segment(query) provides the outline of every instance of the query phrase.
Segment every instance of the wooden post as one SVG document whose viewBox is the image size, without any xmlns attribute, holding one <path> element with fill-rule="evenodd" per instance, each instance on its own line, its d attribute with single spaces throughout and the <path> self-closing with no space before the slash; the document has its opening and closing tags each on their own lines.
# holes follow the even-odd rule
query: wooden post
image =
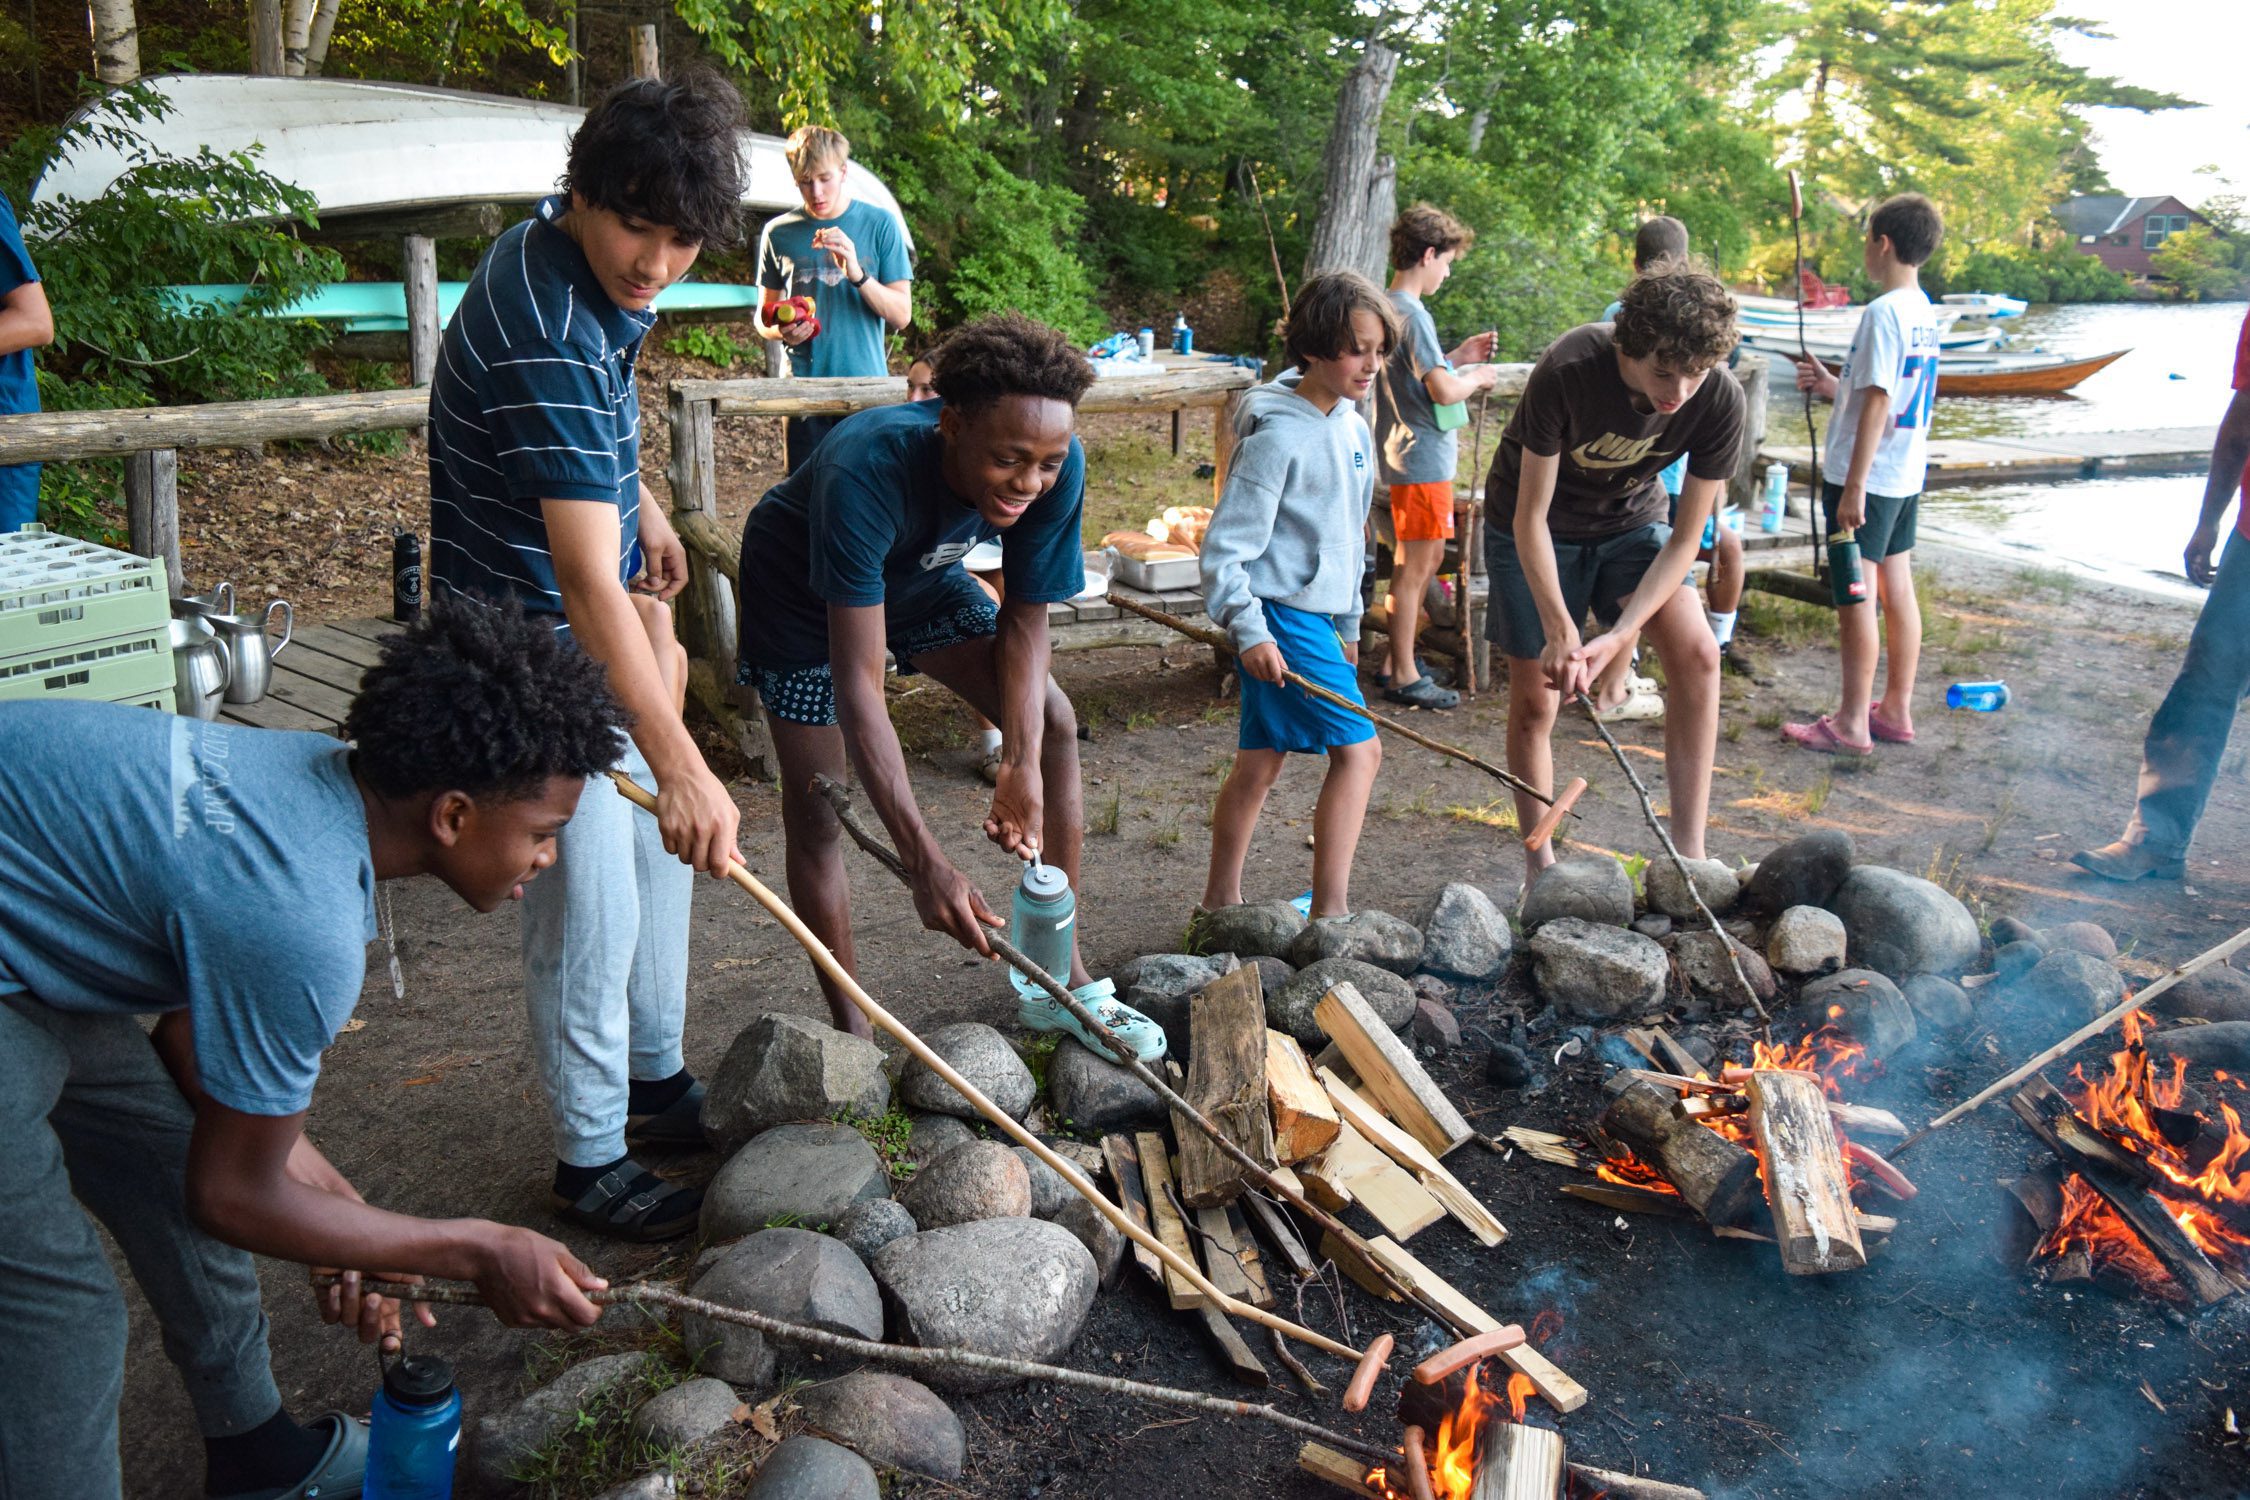
<svg viewBox="0 0 2250 1500">
<path fill-rule="evenodd" d="M 1190 1068 L 1182 1096 L 1216 1124 L 1245 1153 L 1267 1168 L 1278 1165 L 1267 1100 L 1266 1045 L 1260 973 L 1254 966 L 1245 966 L 1212 982 L 1190 999 Z M 1175 1132 L 1180 1144 L 1180 1190 L 1186 1205 L 1201 1210 L 1233 1202 L 1247 1182 L 1244 1169 L 1186 1121 L 1176 1121 Z"/>
<path fill-rule="evenodd" d="M 425 235 L 409 234 L 402 240 L 402 263 L 408 327 L 408 356 L 411 383 L 417 386 L 429 385 L 433 379 L 438 357 L 441 326 L 434 241 Z"/>
<path fill-rule="evenodd" d="M 1171 446 L 1172 456 L 1176 458 L 1180 455 L 1182 446 L 1182 408 L 1174 407 L 1170 414 Z"/>
<path fill-rule="evenodd" d="M 652 24 L 633 27 L 629 33 L 630 51 L 630 71 L 634 77 L 654 80 L 660 77 L 657 30 Z"/>
<path fill-rule="evenodd" d="M 1757 460 L 1765 435 L 1772 363 L 1765 355 L 1745 351 L 1732 373 L 1740 385 L 1745 401 L 1742 438 L 1734 474 L 1727 485 L 1725 500 L 1743 510 L 1746 526 L 1760 501 L 1761 490 Z"/>
<path fill-rule="evenodd" d="M 131 551 L 142 556 L 162 559 L 165 566 L 169 590 L 176 596 L 188 592 L 182 573 L 177 495 L 177 453 L 170 448 L 135 452 L 126 458 L 124 480 Z"/>
<path fill-rule="evenodd" d="M 675 628 L 690 657 L 689 692 L 740 750 L 755 777 L 770 781 L 777 772 L 772 743 L 762 713 L 745 712 L 733 689 L 738 643 L 734 559 L 727 549 L 736 542 L 719 524 L 716 499 L 715 402 L 674 389 L 669 400 L 671 459 L 669 474 L 673 521 L 689 556 L 689 585 L 676 601 Z"/>
</svg>

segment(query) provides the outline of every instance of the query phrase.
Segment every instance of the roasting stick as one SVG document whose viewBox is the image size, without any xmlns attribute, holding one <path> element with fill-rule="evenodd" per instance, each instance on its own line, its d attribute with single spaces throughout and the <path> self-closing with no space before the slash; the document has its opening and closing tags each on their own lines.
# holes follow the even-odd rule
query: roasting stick
<svg viewBox="0 0 2250 1500">
<path fill-rule="evenodd" d="M 1576 700 L 1622 770 L 1638 796 L 1646 821 L 1680 875 L 1684 886 L 1703 918 L 1722 939 L 1735 977 L 1761 1020 L 1770 1022 L 1771 1018 L 1740 964 L 1734 942 L 1705 902 L 1663 822 L 1656 814 L 1650 794 L 1615 739 L 1600 718 L 1593 701 L 1584 693 L 1578 693 Z"/>
<path fill-rule="evenodd" d="M 987 938 L 994 951 L 1071 1012 L 1124 1068 L 1156 1093 L 1180 1118 L 1195 1126 L 1262 1187 L 1300 1211 L 1356 1255 L 1380 1282 L 1412 1301 L 1439 1322 L 1465 1337 L 1477 1331 L 1448 1315 L 1442 1305 L 1387 1270 L 1364 1239 L 1331 1214 L 1316 1206 L 1251 1156 L 1175 1090 L 1159 1072 L 1136 1058 L 1084 1002 L 995 930 L 987 929 Z M 911 881 L 900 858 L 857 820 L 849 790 L 825 775 L 816 775 L 813 788 L 828 801 L 846 832 L 859 847 L 904 883 Z"/>
<path fill-rule="evenodd" d="M 2220 963 L 2250 944 L 2250 927 L 2175 968 L 2060 1041 L 2031 1058 L 1966 1101 L 1945 1112 L 1921 1130 L 1907 1137 L 1889 1154 L 1894 1158 L 1912 1145 L 2017 1086 L 2082 1043 L 2112 1027 L 2126 1015 L 2142 1007 L 2180 981 Z"/>
<path fill-rule="evenodd" d="M 996 1105 L 907 1027 L 873 999 L 795 913 L 737 860 L 730 861 L 729 877 L 755 900 L 802 946 L 818 968 L 850 998 L 874 1025 L 889 1033 L 914 1057 L 964 1097 L 982 1115 L 1051 1168 L 1125 1236 L 1152 1253 L 1222 1310 L 1262 1325 L 1341 1358 L 1359 1363 L 1352 1384 L 1371 1383 L 1391 1345 L 1387 1335 L 1362 1351 L 1226 1295 L 1210 1283 L 1194 1263 L 1139 1226 L 1088 1182 L 1075 1167 Z M 628 776 L 612 770 L 611 777 L 627 799 L 653 815 L 657 801 Z"/>
<path fill-rule="evenodd" d="M 1379 1462 L 1394 1462 L 1397 1453 L 1281 1412 L 1272 1406 L 1231 1400 L 1199 1392 L 945 1346 L 918 1347 L 894 1345 L 833 1333 L 753 1311 L 719 1304 L 652 1283 L 638 1282 L 623 1287 L 583 1293 L 595 1305 L 653 1304 L 755 1329 L 768 1336 L 871 1361 L 914 1367 L 957 1368 L 1037 1380 L 1270 1422 Z M 361 1292 L 406 1301 L 462 1306 L 489 1306 L 480 1292 L 471 1289 L 362 1279 Z M 336 1287 L 342 1278 L 328 1275 L 313 1277 L 314 1288 Z"/>
<path fill-rule="evenodd" d="M 1285 669 L 1282 678 L 1314 698 L 1356 715 L 1423 748 L 1474 767 L 1542 803 L 1553 804 L 1557 799 L 1511 773 L 1465 749 L 1422 735 L 1394 718 L 1377 713 L 1365 706 Z M 1109 603 L 1167 627 L 1217 650 L 1232 654 L 1236 650 L 1224 635 L 1195 625 L 1165 611 L 1155 609 L 1112 591 L 1106 598 Z"/>
</svg>

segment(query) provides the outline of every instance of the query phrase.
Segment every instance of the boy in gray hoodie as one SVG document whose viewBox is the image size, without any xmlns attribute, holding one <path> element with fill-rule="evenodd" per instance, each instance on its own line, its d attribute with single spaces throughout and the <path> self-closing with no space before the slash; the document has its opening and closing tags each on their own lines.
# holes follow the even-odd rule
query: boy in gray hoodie
<svg viewBox="0 0 2250 1500">
<path fill-rule="evenodd" d="M 1398 338 L 1397 316 L 1379 289 L 1355 272 L 1316 276 L 1302 288 L 1285 329 L 1285 352 L 1293 368 L 1246 396 L 1237 419 L 1238 444 L 1200 555 L 1207 613 L 1228 634 L 1241 660 L 1242 700 L 1238 755 L 1216 803 L 1204 910 L 1242 903 L 1243 867 L 1258 813 L 1291 752 L 1328 754 L 1329 768 L 1316 806 L 1313 917 L 1348 914 L 1350 868 L 1381 754 L 1372 724 L 1283 681 L 1284 670 L 1363 704 L 1356 678 L 1364 537 L 1376 472 L 1373 438 L 1357 410 Z"/>
</svg>

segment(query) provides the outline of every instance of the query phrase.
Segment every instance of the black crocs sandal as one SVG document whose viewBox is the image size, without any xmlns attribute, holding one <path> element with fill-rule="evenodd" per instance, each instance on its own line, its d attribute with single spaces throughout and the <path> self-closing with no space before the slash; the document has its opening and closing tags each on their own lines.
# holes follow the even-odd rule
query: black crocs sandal
<svg viewBox="0 0 2250 1500">
<path fill-rule="evenodd" d="M 552 1192 L 550 1204 L 562 1221 L 614 1239 L 645 1242 L 677 1238 L 691 1233 L 697 1226 L 703 1195 L 701 1190 L 670 1183 L 629 1159 L 623 1166 L 606 1173 L 574 1202 Z"/>
<path fill-rule="evenodd" d="M 1384 691 L 1385 700 L 1428 710 L 1450 710 L 1458 707 L 1460 700 L 1459 693 L 1440 687 L 1425 675 L 1402 687 L 1394 686 Z"/>
<path fill-rule="evenodd" d="M 705 1085 L 699 1081 L 694 1083 L 670 1105 L 660 1111 L 645 1115 L 628 1115 L 624 1136 L 628 1144 L 665 1147 L 705 1147 L 708 1143 L 700 1123 L 700 1115 L 706 1092 Z"/>
</svg>

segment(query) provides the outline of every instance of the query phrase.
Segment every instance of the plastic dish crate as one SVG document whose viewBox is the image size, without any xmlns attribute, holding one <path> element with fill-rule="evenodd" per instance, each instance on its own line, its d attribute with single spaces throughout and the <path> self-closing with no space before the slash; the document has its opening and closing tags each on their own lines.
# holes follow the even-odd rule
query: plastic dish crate
<svg viewBox="0 0 2250 1500">
<path fill-rule="evenodd" d="M 0 658 L 0 701 L 69 699 L 127 702 L 170 709 L 174 708 L 174 664 L 167 631 L 144 633 Z"/>
<path fill-rule="evenodd" d="M 0 662 L 12 663 L 22 658 L 52 655 L 67 647 L 148 634 L 167 650 L 170 613 L 168 582 L 162 562 L 33 527 L 0 535 Z"/>
</svg>

